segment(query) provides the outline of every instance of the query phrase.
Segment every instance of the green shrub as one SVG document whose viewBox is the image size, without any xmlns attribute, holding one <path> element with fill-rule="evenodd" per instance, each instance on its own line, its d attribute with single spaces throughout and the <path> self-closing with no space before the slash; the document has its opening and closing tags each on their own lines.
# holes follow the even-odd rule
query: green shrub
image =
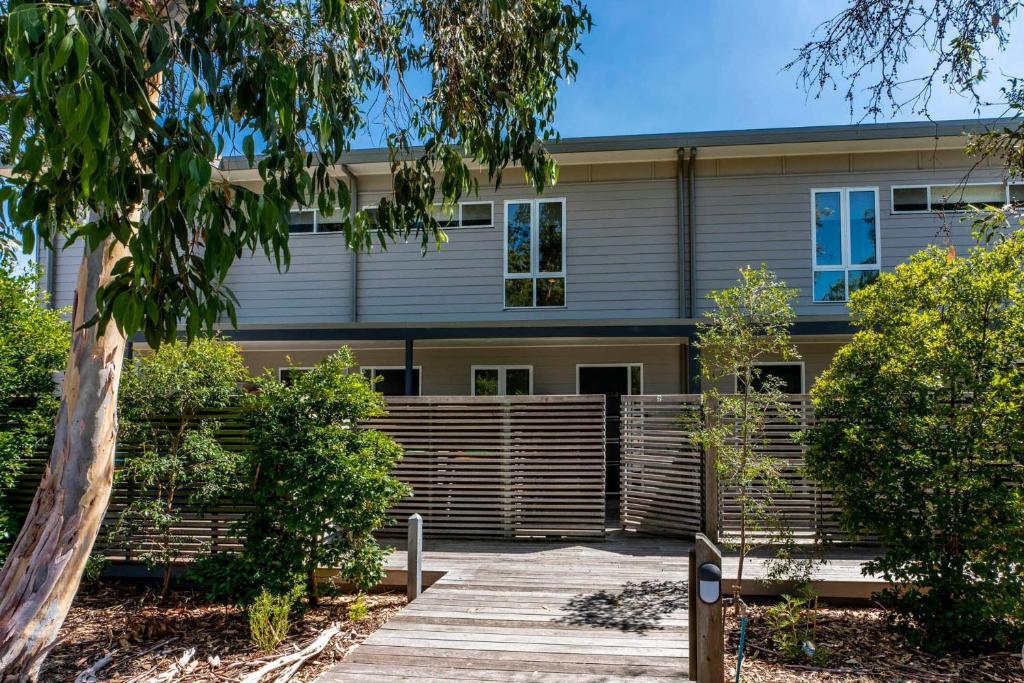
<svg viewBox="0 0 1024 683">
<path fill-rule="evenodd" d="M 311 604 L 317 601 L 313 573 L 320 566 L 340 567 L 341 578 L 353 584 L 360 591 L 367 591 L 383 578 L 386 552 L 375 542 L 373 534 L 388 522 L 388 511 L 410 490 L 390 474 L 403 453 L 399 445 L 387 435 L 361 426 L 369 419 L 384 414 L 385 402 L 361 373 L 349 371 L 354 365 L 349 349 L 342 348 L 309 371 L 296 374 L 289 385 L 268 373 L 258 381 L 258 391 L 247 398 L 246 411 L 252 445 L 249 455 L 252 506 L 241 526 L 245 539 L 244 555 L 260 585 L 273 593 L 284 593 L 305 576 Z"/>
<path fill-rule="evenodd" d="M 105 556 L 97 552 L 92 552 L 88 559 L 83 574 L 83 583 L 91 585 L 98 583 L 109 562 Z"/>
<path fill-rule="evenodd" d="M 288 632 L 291 609 L 296 600 L 295 592 L 275 596 L 264 589 L 256 598 L 248 608 L 247 612 L 251 641 L 261 652 L 272 652 L 285 638 Z"/>
<path fill-rule="evenodd" d="M 368 615 L 369 607 L 363 594 L 359 594 L 355 599 L 348 607 L 346 613 L 348 620 L 353 621 L 359 621 L 363 619 Z"/>
<path fill-rule="evenodd" d="M 1024 235 L 1018 232 L 995 245 L 976 247 L 960 258 L 944 249 L 929 248 L 853 295 L 850 307 L 858 333 L 838 353 L 813 390 L 818 425 L 807 435 L 809 473 L 834 491 L 843 526 L 852 533 L 877 535 L 883 550 L 866 568 L 895 586 L 881 596 L 916 643 L 931 650 L 1019 648 L 1024 632 L 1024 366 Z"/>
<path fill-rule="evenodd" d="M 119 399 L 121 441 L 137 448 L 127 459 L 119 476 L 129 481 L 129 501 L 110 534 L 110 541 L 139 546 L 135 552 L 149 567 L 163 570 L 163 593 L 168 590 L 172 564 L 178 560 L 185 546 L 193 541 L 175 530 L 180 528 L 182 502 L 201 513 L 237 491 L 242 481 L 242 455 L 224 449 L 216 438 L 217 422 L 201 419 L 204 412 L 228 407 L 240 401 L 242 383 L 248 376 L 238 346 L 218 340 L 198 339 L 191 343 L 164 344 L 157 352 L 138 357 L 122 375 Z M 146 543 L 139 545 L 136 540 L 144 535 Z"/>
<path fill-rule="evenodd" d="M 780 602 L 768 608 L 766 612 L 766 620 L 773 644 L 787 662 L 808 662 L 818 665 L 827 664 L 829 654 L 828 649 L 816 645 L 817 605 L 817 597 L 809 587 L 798 596 L 783 595 Z"/>
<path fill-rule="evenodd" d="M 27 459 L 38 449 L 48 449 L 51 443 L 58 401 L 55 396 L 54 373 L 64 369 L 70 349 L 70 331 L 68 323 L 60 316 L 68 311 L 45 308 L 39 293 L 40 270 L 36 269 L 18 270 L 17 262 L 11 254 L 0 249 L 0 565 L 21 524 L 21 518 L 5 505 L 5 497 L 18 481 Z"/>
</svg>

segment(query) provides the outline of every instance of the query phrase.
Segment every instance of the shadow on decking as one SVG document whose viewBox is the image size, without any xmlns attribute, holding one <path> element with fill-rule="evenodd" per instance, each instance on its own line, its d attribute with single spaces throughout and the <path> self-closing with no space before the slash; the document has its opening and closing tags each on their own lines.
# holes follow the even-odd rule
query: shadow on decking
<svg viewBox="0 0 1024 683">
<path fill-rule="evenodd" d="M 579 626 L 590 626 L 642 634 L 648 631 L 662 629 L 661 620 L 677 610 L 686 609 L 688 602 L 687 583 L 683 581 L 672 582 L 662 581 L 627 582 L 620 592 L 604 590 L 573 597 L 563 608 L 569 613 L 559 619 L 560 623 Z"/>
</svg>

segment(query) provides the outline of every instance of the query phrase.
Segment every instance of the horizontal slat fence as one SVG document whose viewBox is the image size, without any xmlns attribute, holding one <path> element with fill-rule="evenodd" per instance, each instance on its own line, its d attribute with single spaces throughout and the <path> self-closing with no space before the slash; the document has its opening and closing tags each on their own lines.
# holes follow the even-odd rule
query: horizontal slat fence
<svg viewBox="0 0 1024 683">
<path fill-rule="evenodd" d="M 548 536 L 569 537 L 603 537 L 605 526 L 605 447 L 604 396 L 445 397 L 389 398 L 389 415 L 374 421 L 373 426 L 393 436 L 406 451 L 395 475 L 413 487 L 413 495 L 400 503 L 394 513 L 402 518 L 416 511 L 424 517 L 424 532 L 438 536 L 523 538 Z"/>
<path fill-rule="evenodd" d="M 413 487 L 414 494 L 400 502 L 393 513 L 399 522 L 415 511 L 423 515 L 426 534 L 441 537 L 524 538 L 535 537 L 604 537 L 604 396 L 448 397 L 388 398 L 389 414 L 368 424 L 391 435 L 405 448 L 405 456 L 394 474 Z M 183 558 L 195 557 L 208 547 L 229 551 L 240 547 L 232 526 L 244 513 L 246 506 L 229 501 L 201 513 L 182 505 L 182 522 L 172 533 Z M 203 413 L 198 419 L 217 422 L 217 440 L 229 450 L 241 451 L 249 447 L 246 425 L 237 409 Z M 13 510 L 24 513 L 29 507 L 49 455 L 49 447 L 41 447 L 29 461 L 9 499 Z M 107 543 L 102 550 L 110 559 L 132 561 L 153 542 L 142 533 L 121 544 Z M 104 527 L 110 529 L 131 498 L 130 482 L 116 481 Z M 115 458 L 119 468 L 139 450 L 136 444 L 119 443 Z M 178 500 L 187 499 L 188 491 L 180 491 Z"/>
<path fill-rule="evenodd" d="M 704 454 L 692 442 L 692 430 L 702 418 L 699 395 L 623 396 L 622 411 L 624 441 L 622 522 L 625 529 L 690 537 L 704 525 Z M 792 421 L 779 413 L 768 417 L 761 447 L 778 461 L 787 490 L 770 494 L 771 508 L 793 531 L 798 541 L 827 540 L 842 542 L 850 540 L 836 522 L 836 508 L 828 491 L 806 477 L 804 470 L 805 447 L 794 436 L 814 424 L 813 406 L 807 395 L 791 395 Z M 721 489 L 717 505 L 709 506 L 718 510 L 720 536 L 725 540 L 735 539 L 739 532 L 741 518 L 737 490 Z M 763 498 L 769 494 L 755 488 L 752 496 Z"/>
<path fill-rule="evenodd" d="M 179 505 L 181 520 L 171 531 L 173 542 L 183 558 L 195 557 L 208 548 L 215 550 L 237 550 L 241 545 L 233 530 L 234 523 L 244 514 L 246 506 L 236 501 L 225 501 L 202 512 L 190 508 L 183 504 Z M 143 530 L 126 539 L 113 542 L 107 536 L 132 497 L 137 494 L 132 483 L 117 475 L 97 548 L 109 559 L 119 561 L 137 561 L 143 552 L 153 548 L 153 538 Z M 247 428 L 237 409 L 228 409 L 204 412 L 194 418 L 196 422 L 208 422 L 216 425 L 216 440 L 227 450 L 240 453 L 249 447 Z M 9 496 L 12 508 L 23 515 L 28 509 L 49 457 L 49 447 L 47 443 L 35 452 L 26 464 L 17 486 Z M 125 461 L 139 452 L 139 444 L 118 441 L 115 457 L 115 472 L 122 472 Z M 184 501 L 191 492 L 187 489 L 181 489 L 176 496 L 176 501 Z M 177 418 L 160 418 L 168 421 Z"/>
<path fill-rule="evenodd" d="M 622 427 L 621 521 L 624 529 L 646 533 L 676 535 L 691 537 L 702 530 L 702 496 L 703 458 L 699 447 L 692 442 L 689 420 L 701 420 L 700 397 L 695 395 L 672 395 L 668 396 L 624 396 L 621 403 Z"/>
<path fill-rule="evenodd" d="M 787 488 L 784 492 L 767 493 L 762 486 L 755 485 L 749 493 L 754 499 L 770 503 L 769 507 L 781 523 L 789 528 L 797 541 L 809 541 L 817 539 L 840 540 L 844 538 L 836 523 L 831 495 L 818 484 L 807 477 L 804 470 L 806 447 L 795 438 L 814 423 L 814 411 L 810 398 L 805 395 L 789 395 L 789 411 L 776 411 L 768 415 L 763 433 L 754 438 L 758 443 L 756 450 L 775 460 Z M 720 493 L 720 534 L 727 540 L 738 536 L 741 524 L 741 513 L 738 490 L 723 488 Z M 754 536 L 768 537 L 771 532 L 755 532 Z"/>
</svg>

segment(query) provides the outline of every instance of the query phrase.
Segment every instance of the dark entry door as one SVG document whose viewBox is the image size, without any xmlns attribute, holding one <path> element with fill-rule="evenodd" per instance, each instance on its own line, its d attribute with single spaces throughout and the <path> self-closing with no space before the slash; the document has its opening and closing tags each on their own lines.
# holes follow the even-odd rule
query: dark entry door
<svg viewBox="0 0 1024 683">
<path fill-rule="evenodd" d="M 630 394 L 631 367 L 627 365 L 619 366 L 579 366 L 578 371 L 579 394 L 604 394 L 606 398 L 606 495 L 608 499 L 608 519 L 617 519 L 620 489 L 621 446 L 620 437 L 621 418 L 620 414 L 621 396 Z"/>
</svg>

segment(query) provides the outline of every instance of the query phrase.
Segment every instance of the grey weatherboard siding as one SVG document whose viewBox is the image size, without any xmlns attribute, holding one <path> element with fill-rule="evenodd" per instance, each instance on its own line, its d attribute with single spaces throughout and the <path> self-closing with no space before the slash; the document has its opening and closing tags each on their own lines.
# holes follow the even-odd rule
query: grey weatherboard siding
<svg viewBox="0 0 1024 683">
<path fill-rule="evenodd" d="M 698 313 L 702 313 L 712 307 L 706 297 L 711 290 L 729 287 L 736 281 L 737 270 L 745 265 L 757 266 L 763 261 L 787 284 L 802 291 L 796 310 L 799 315 L 842 315 L 848 312 L 844 303 L 813 303 L 812 298 L 811 189 L 854 187 L 877 187 L 879 192 L 880 245 L 883 271 L 889 271 L 929 244 L 942 244 L 945 237 L 941 220 L 934 214 L 891 214 L 891 185 L 936 184 L 955 184 L 961 182 L 968 168 L 937 170 L 893 170 L 869 172 L 823 173 L 788 175 L 756 175 L 725 177 L 697 177 L 695 252 Z M 959 214 L 948 214 L 951 242 L 958 250 L 964 250 L 972 243 L 970 222 L 961 222 Z M 972 172 L 971 182 L 1001 181 L 1000 170 L 984 168 Z"/>
<path fill-rule="evenodd" d="M 480 322 L 522 320 L 657 319 L 672 318 L 678 314 L 676 197 L 673 178 L 611 182 L 564 182 L 545 193 L 544 198 L 566 198 L 566 308 L 503 310 L 504 201 L 537 197 L 530 187 L 503 185 L 499 192 L 481 190 L 480 200 L 494 200 L 494 228 L 455 228 L 448 232 L 449 242 L 438 252 L 431 246 L 423 256 L 418 242 L 391 245 L 388 251 L 359 256 L 359 321 L 368 323 L 419 322 Z M 374 205 L 381 195 L 362 192 L 361 204 Z"/>
</svg>

